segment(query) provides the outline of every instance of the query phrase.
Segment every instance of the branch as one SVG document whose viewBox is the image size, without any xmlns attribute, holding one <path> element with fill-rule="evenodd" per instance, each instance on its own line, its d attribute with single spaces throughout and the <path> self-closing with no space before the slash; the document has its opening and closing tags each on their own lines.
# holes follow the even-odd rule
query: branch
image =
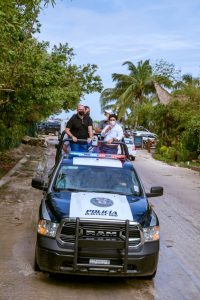
<svg viewBox="0 0 200 300">
<path fill-rule="evenodd" d="M 7 100 L 0 100 L 0 105 L 3 105 L 9 102 L 8 98 Z"/>
</svg>

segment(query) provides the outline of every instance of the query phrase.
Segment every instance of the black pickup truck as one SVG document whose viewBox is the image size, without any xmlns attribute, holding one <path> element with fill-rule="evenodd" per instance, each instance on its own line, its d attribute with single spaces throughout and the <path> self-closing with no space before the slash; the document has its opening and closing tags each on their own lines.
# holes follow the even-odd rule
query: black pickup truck
<svg viewBox="0 0 200 300">
<path fill-rule="evenodd" d="M 150 279 L 154 277 L 156 273 L 159 253 L 159 220 L 148 201 L 149 197 L 161 196 L 164 188 L 157 186 L 151 188 L 150 193 L 146 193 L 142 183 L 131 161 L 122 154 L 117 155 L 89 152 L 72 152 L 68 155 L 63 155 L 57 161 L 51 173 L 47 182 L 40 178 L 34 178 L 31 186 L 44 191 L 39 211 L 35 257 L 35 270 L 53 273 L 57 273 L 98 276 L 144 276 Z"/>
<path fill-rule="evenodd" d="M 37 125 L 37 129 L 38 133 L 49 135 L 47 134 L 51 133 L 57 135 L 59 134 L 61 126 L 60 122 L 56 121 L 50 121 L 52 122 L 48 121 L 50 122 L 42 122 Z"/>
</svg>

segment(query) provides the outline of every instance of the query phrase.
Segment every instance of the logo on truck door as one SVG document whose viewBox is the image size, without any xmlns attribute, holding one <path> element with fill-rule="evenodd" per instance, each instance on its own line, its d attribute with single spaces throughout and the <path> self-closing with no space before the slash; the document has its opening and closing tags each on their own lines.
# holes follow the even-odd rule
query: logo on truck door
<svg viewBox="0 0 200 300">
<path fill-rule="evenodd" d="M 112 200 L 110 199 L 99 197 L 95 198 L 93 198 L 89 201 L 94 205 L 100 207 L 109 207 L 113 205 L 114 204 Z"/>
</svg>

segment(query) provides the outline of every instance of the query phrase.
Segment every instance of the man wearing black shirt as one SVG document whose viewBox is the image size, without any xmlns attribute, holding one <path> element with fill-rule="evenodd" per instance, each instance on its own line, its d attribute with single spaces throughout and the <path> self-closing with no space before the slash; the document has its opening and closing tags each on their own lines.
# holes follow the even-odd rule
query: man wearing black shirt
<svg viewBox="0 0 200 300">
<path fill-rule="evenodd" d="M 70 143 L 71 151 L 73 151 L 86 152 L 88 148 L 88 143 L 90 143 L 93 136 L 93 124 L 92 120 L 89 116 L 85 114 L 85 109 L 84 105 L 79 104 L 77 107 L 77 114 L 75 114 L 71 117 L 66 126 L 66 132 L 68 136 L 68 137 L 72 138 L 72 142 Z M 86 142 L 77 142 L 78 139 L 83 139 L 87 140 L 87 144 Z"/>
</svg>

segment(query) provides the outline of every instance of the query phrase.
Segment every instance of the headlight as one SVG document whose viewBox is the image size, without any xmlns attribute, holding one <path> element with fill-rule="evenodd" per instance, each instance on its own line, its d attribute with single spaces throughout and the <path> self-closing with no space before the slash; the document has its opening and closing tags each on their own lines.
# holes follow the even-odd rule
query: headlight
<svg viewBox="0 0 200 300">
<path fill-rule="evenodd" d="M 50 221 L 46 220 L 39 220 L 38 225 L 38 233 L 41 235 L 51 237 L 55 237 L 56 235 L 57 229 L 59 225 L 58 223 L 54 223 Z"/>
<path fill-rule="evenodd" d="M 144 236 L 144 241 L 146 242 L 150 241 L 154 241 L 159 240 L 159 226 L 153 226 L 155 227 L 151 227 L 143 228 Z"/>
</svg>

